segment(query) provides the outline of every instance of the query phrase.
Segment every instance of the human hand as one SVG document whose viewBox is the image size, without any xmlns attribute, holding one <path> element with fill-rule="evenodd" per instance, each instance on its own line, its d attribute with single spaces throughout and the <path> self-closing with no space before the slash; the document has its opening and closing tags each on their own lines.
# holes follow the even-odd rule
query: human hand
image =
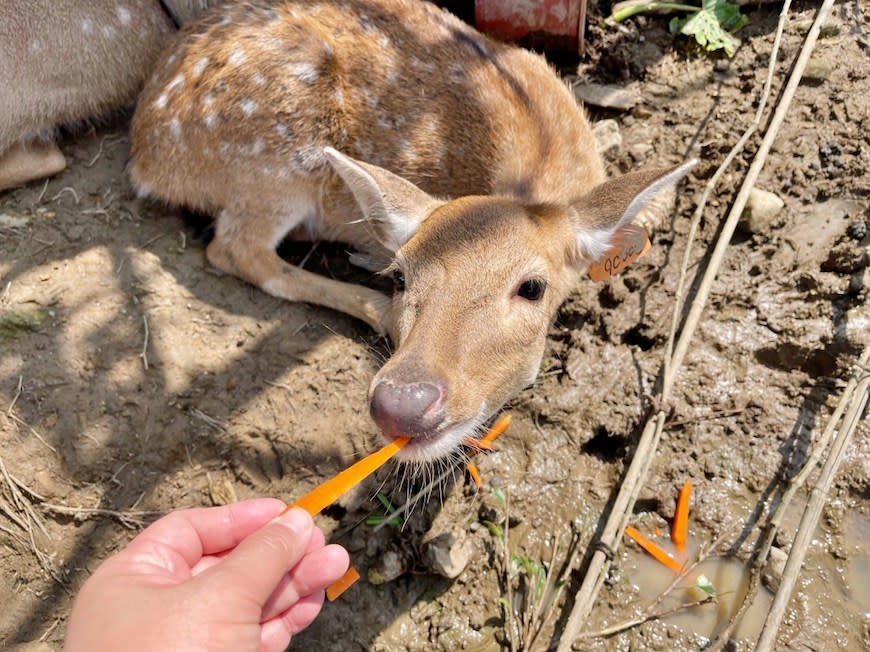
<svg viewBox="0 0 870 652">
<path fill-rule="evenodd" d="M 134 649 L 144 651 L 184 650 L 235 651 L 255 650 L 280 651 L 287 646 L 292 636 L 308 626 L 320 611 L 324 588 L 342 576 L 348 566 L 348 553 L 339 545 L 325 545 L 323 534 L 305 511 L 296 508 L 276 519 L 285 506 L 276 499 L 256 499 L 225 506 L 173 512 L 153 523 L 118 553 L 103 562 L 81 588 L 68 621 L 65 648 L 67 652 Z"/>
</svg>

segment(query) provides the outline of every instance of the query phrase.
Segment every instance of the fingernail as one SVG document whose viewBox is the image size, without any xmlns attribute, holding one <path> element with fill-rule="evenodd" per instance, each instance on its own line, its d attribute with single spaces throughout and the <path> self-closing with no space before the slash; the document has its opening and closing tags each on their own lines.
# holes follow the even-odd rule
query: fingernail
<svg viewBox="0 0 870 652">
<path fill-rule="evenodd" d="M 298 508 L 294 508 L 276 517 L 275 521 L 288 528 L 298 535 L 300 535 L 312 528 L 313 522 L 311 516 L 304 510 Z"/>
</svg>

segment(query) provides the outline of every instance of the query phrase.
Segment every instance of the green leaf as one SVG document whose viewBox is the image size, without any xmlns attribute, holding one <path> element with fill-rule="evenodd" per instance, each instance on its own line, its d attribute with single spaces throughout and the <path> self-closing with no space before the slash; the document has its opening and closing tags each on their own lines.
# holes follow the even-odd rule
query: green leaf
<svg viewBox="0 0 870 652">
<path fill-rule="evenodd" d="M 685 18 L 674 18 L 669 22 L 670 31 L 688 36 L 693 36 L 698 43 L 708 51 L 723 49 L 729 57 L 733 56 L 736 42 L 729 32 L 733 32 L 744 26 L 748 19 L 739 12 L 739 7 L 730 3 L 726 0 L 703 0 L 702 7 L 694 14 Z"/>
<path fill-rule="evenodd" d="M 504 492 L 500 488 L 496 487 L 491 488 L 492 493 L 496 498 L 502 505 L 502 506 L 506 506 L 506 498 Z"/>
<path fill-rule="evenodd" d="M 501 540 L 503 540 L 503 532 L 501 528 L 496 524 L 487 520 L 482 521 L 486 526 L 491 534 Z"/>
<path fill-rule="evenodd" d="M 714 587 L 709 579 L 705 575 L 701 574 L 697 578 L 695 582 L 695 586 L 709 596 L 715 596 L 716 592 Z"/>
</svg>

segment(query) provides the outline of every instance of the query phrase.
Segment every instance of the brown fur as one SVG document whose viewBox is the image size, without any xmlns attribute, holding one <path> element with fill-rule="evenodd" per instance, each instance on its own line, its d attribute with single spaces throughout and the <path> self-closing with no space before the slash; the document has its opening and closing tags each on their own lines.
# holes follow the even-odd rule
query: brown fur
<svg viewBox="0 0 870 652">
<path fill-rule="evenodd" d="M 424 385 L 441 395 L 418 421 L 429 423 L 436 407 L 447 415 L 434 431 L 420 432 L 406 456 L 423 460 L 445 455 L 536 376 L 551 319 L 590 259 L 605 250 L 615 229 L 634 215 L 625 215 L 634 198 L 662 178 L 673 184 L 685 171 L 628 176 L 608 184 L 585 116 L 568 89 L 538 55 L 488 39 L 443 11 L 419 0 L 348 0 L 340 2 L 245 3 L 216 9 L 184 31 L 159 62 L 140 99 L 132 128 L 132 179 L 143 192 L 217 215 L 216 236 L 206 252 L 213 265 L 288 300 L 307 301 L 347 312 L 392 335 L 399 348 L 372 383 L 396 390 L 396 401 Z M 366 260 L 403 272 L 407 285 L 391 299 L 371 289 L 335 282 L 285 264 L 273 251 L 287 235 L 346 241 L 364 253 Z M 521 297 L 524 281 L 544 280 L 547 290 L 538 301 Z M 608 204 L 583 199 L 593 188 Z M 388 437 L 398 434 L 393 426 L 383 425 Z"/>
</svg>

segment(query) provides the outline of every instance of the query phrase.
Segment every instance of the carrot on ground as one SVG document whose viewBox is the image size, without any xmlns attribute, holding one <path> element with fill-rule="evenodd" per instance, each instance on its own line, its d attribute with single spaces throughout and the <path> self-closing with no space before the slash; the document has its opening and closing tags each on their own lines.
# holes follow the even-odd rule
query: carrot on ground
<svg viewBox="0 0 870 652">
<path fill-rule="evenodd" d="M 478 489 L 482 489 L 483 485 L 478 471 L 475 464 L 471 462 L 468 462 L 467 467 L 472 479 L 475 483 Z"/>
<path fill-rule="evenodd" d="M 655 543 L 640 533 L 637 529 L 632 526 L 626 526 L 625 534 L 631 538 L 649 554 L 658 561 L 669 568 L 675 573 L 680 573 L 682 569 L 682 565 L 678 562 L 659 546 Z"/>
<path fill-rule="evenodd" d="M 469 437 L 464 440 L 465 444 L 473 448 L 486 451 L 491 449 L 493 441 L 498 437 L 505 432 L 511 421 L 511 415 L 507 414 L 499 418 L 488 431 L 480 440 L 476 440 Z"/>
<path fill-rule="evenodd" d="M 331 602 L 338 598 L 342 594 L 360 578 L 358 571 L 352 566 L 350 566 L 344 575 L 338 580 L 326 588 L 326 597 Z"/>
<path fill-rule="evenodd" d="M 687 534 L 689 506 L 692 487 L 691 482 L 687 480 L 684 484 L 678 497 L 672 528 L 671 538 L 677 549 L 680 553 L 684 552 Z"/>
<path fill-rule="evenodd" d="M 284 512 L 296 507 L 304 509 L 312 515 L 317 514 L 380 467 L 408 443 L 409 437 L 399 437 L 379 450 L 369 455 L 320 485 L 292 504 L 288 505 Z"/>
</svg>

